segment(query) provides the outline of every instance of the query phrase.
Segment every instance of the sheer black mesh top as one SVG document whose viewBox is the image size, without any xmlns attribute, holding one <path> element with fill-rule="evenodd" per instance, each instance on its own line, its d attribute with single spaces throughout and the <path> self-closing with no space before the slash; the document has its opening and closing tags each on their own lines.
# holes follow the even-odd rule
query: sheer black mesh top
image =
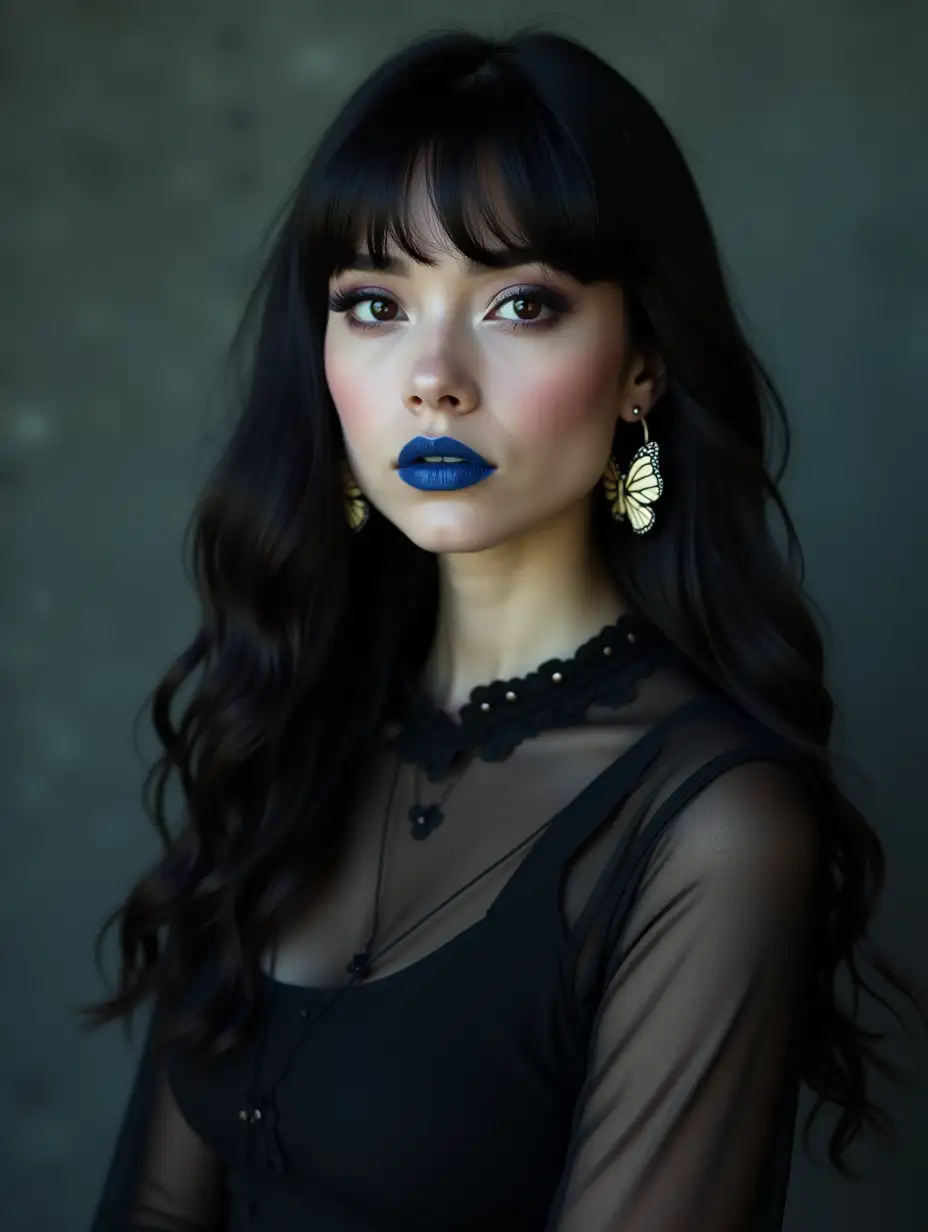
<svg viewBox="0 0 928 1232">
<path fill-rule="evenodd" d="M 150 1032 L 92 1232 L 615 1232 L 769 1232 L 781 1228 L 796 1114 L 818 831 L 810 780 L 791 751 L 701 681 L 647 622 L 627 615 L 566 660 L 547 663 L 526 677 L 480 687 L 456 720 L 407 685 L 402 713 L 369 767 L 336 873 L 264 965 L 259 1030 L 212 1066 L 160 1047 Z M 383 871 L 375 943 L 369 950 L 378 867 Z M 189 994 L 200 996 L 212 975 L 208 961 Z"/>
</svg>

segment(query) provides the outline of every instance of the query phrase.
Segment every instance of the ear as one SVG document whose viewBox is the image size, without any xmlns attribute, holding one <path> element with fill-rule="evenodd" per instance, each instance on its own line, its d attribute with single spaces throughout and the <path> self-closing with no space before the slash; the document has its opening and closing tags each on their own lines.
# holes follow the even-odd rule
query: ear
<svg viewBox="0 0 928 1232">
<path fill-rule="evenodd" d="M 639 422 L 647 416 L 666 391 L 667 382 L 665 365 L 661 357 L 656 353 L 652 355 L 638 355 L 633 359 L 622 385 L 619 418 L 629 423 Z M 634 413 L 634 407 L 639 408 L 639 415 Z"/>
</svg>

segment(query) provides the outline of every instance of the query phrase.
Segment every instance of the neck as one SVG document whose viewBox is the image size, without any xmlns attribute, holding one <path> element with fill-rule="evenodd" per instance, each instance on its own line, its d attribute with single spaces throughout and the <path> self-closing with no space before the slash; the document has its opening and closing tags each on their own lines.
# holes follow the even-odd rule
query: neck
<svg viewBox="0 0 928 1232">
<path fill-rule="evenodd" d="M 547 659 L 571 657 L 577 647 L 618 618 L 627 609 L 590 542 L 588 505 L 584 504 L 522 536 L 482 552 L 443 556 L 440 560 L 439 607 L 436 634 L 425 671 L 425 684 L 436 703 L 450 713 L 458 711 L 478 684 L 525 675 Z"/>
</svg>

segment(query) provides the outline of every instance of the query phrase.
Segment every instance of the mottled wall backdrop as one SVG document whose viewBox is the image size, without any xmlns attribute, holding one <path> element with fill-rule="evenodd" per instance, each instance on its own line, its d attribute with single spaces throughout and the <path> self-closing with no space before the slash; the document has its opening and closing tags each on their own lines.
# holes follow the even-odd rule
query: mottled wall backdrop
<svg viewBox="0 0 928 1232">
<path fill-rule="evenodd" d="M 88 1038 L 76 1032 L 66 1008 L 99 992 L 89 947 L 97 924 L 156 849 L 139 807 L 138 788 L 151 739 L 133 748 L 131 720 L 157 675 L 190 632 L 193 608 L 180 565 L 180 536 L 222 407 L 221 357 L 255 267 L 258 242 L 320 129 L 351 85 L 391 47 L 435 25 L 466 22 L 491 31 L 541 17 L 592 43 L 650 94 L 682 139 L 715 217 L 740 303 L 796 417 L 796 454 L 788 489 L 807 546 L 812 588 L 832 622 L 833 682 L 848 715 L 841 740 L 866 779 L 856 790 L 883 827 L 893 880 L 877 930 L 907 964 L 924 972 L 925 898 L 926 511 L 928 300 L 926 290 L 928 8 L 901 0 L 575 0 L 563 9 L 487 0 L 330 4 L 317 0 L 0 0 L 0 666 L 0 879 L 2 1118 L 0 1122 L 0 1224 L 5 1232 L 71 1232 L 87 1225 L 131 1072 L 132 1057 L 116 1029 Z M 928 1156 L 926 1097 L 887 1092 L 902 1131 L 899 1156 L 865 1147 L 866 1183 L 851 1188 L 800 1161 L 790 1203 L 789 1229 L 924 1230 L 928 1216 L 920 1167 Z"/>
</svg>

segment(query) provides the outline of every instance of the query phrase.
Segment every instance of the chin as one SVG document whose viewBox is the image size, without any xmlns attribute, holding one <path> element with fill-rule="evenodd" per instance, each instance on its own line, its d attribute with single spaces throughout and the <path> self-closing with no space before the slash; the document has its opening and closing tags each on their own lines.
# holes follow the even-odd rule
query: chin
<svg viewBox="0 0 928 1232">
<path fill-rule="evenodd" d="M 396 525 L 415 545 L 428 552 L 439 555 L 474 553 L 492 548 L 511 537 L 511 527 L 489 526 L 486 519 L 476 516 L 473 508 L 456 510 L 437 506 L 427 509 L 421 509 L 413 515 L 396 520 Z"/>
</svg>

